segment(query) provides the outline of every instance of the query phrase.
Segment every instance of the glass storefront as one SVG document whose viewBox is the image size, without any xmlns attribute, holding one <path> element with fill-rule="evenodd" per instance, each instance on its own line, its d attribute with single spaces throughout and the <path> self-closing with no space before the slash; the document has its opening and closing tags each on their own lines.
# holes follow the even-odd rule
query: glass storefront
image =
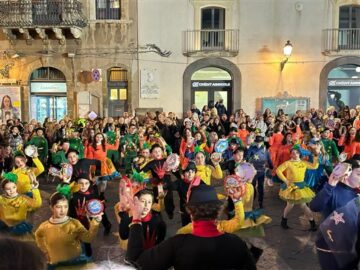
<svg viewBox="0 0 360 270">
<path fill-rule="evenodd" d="M 58 96 L 37 96 L 31 95 L 31 119 L 35 119 L 38 121 L 43 122 L 47 116 L 48 118 L 59 120 L 62 119 L 67 113 L 67 96 L 62 97 Z"/>
<path fill-rule="evenodd" d="M 49 67 L 45 67 L 34 71 L 31 76 L 30 83 L 30 88 L 31 96 L 30 101 L 31 119 L 35 119 L 38 121 L 43 122 L 46 117 L 56 120 L 62 119 L 67 113 L 67 88 L 64 75 L 63 76 L 62 72 L 54 68 Z"/>
<path fill-rule="evenodd" d="M 223 103 L 228 110 L 231 111 L 232 101 L 232 78 L 228 72 L 219 68 L 213 67 L 209 67 L 198 70 L 194 73 L 191 78 L 192 92 L 192 104 L 195 104 L 197 108 L 201 110 L 205 105 L 214 104 L 220 100 L 223 100 Z"/>
<path fill-rule="evenodd" d="M 336 110 L 340 110 L 346 105 L 353 108 L 360 103 L 360 66 L 349 64 L 336 67 L 329 72 L 328 79 L 327 105 L 328 106 L 334 106 Z"/>
</svg>

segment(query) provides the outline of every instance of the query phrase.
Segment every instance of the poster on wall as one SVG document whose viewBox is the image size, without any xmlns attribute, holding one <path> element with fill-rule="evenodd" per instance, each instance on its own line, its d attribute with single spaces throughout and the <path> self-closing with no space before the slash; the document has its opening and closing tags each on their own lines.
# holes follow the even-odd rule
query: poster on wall
<svg viewBox="0 0 360 270">
<path fill-rule="evenodd" d="M 305 111 L 309 109 L 310 102 L 310 98 L 302 97 L 291 97 L 289 98 L 262 98 L 262 112 L 264 112 L 266 108 L 268 108 L 275 114 L 277 114 L 278 110 L 281 109 L 283 110 L 285 114 L 292 115 L 298 110 Z"/>
<path fill-rule="evenodd" d="M 0 86 L 0 98 L 1 102 L 0 109 L 0 119 L 2 123 L 5 123 L 7 120 L 21 118 L 21 100 L 20 87 L 18 86 Z"/>
<path fill-rule="evenodd" d="M 144 99 L 155 99 L 159 98 L 160 93 L 158 72 L 156 69 L 144 68 L 142 69 L 141 70 L 141 82 L 140 93 L 140 97 Z"/>
</svg>

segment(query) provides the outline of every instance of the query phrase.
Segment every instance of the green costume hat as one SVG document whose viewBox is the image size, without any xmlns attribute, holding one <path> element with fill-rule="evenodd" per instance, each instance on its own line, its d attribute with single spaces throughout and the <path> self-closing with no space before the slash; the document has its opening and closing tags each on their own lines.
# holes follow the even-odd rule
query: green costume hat
<svg viewBox="0 0 360 270">
<path fill-rule="evenodd" d="M 71 193 L 71 186 L 66 184 L 65 185 L 59 184 L 56 189 L 57 192 L 63 195 L 68 199 L 70 199 Z"/>
<path fill-rule="evenodd" d="M 147 177 L 146 173 L 142 172 L 140 172 L 140 173 L 135 170 L 133 170 L 133 172 L 130 176 L 130 177 L 132 180 L 141 184 L 144 184 L 146 181 L 146 177 Z"/>
<path fill-rule="evenodd" d="M 26 158 L 26 156 L 22 150 L 16 150 L 14 153 L 14 158 L 18 157 L 22 157 Z"/>
<path fill-rule="evenodd" d="M 77 125 L 84 127 L 86 126 L 86 119 L 85 118 L 81 118 L 77 121 Z"/>
<path fill-rule="evenodd" d="M 2 176 L 3 180 L 7 180 L 16 184 L 18 179 L 17 175 L 11 172 L 7 173 L 6 173 Z"/>
<path fill-rule="evenodd" d="M 301 152 L 301 148 L 299 144 L 294 144 L 292 148 L 291 147 L 291 151 L 293 150 L 297 150 L 300 154 Z"/>
<path fill-rule="evenodd" d="M 148 142 L 144 142 L 146 143 L 143 143 L 142 148 L 143 149 L 150 149 L 150 144 Z"/>
</svg>

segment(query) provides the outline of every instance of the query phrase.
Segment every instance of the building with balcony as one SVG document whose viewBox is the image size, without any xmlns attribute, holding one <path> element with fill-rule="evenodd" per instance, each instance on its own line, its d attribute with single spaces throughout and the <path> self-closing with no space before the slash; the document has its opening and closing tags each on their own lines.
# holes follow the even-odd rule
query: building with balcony
<svg viewBox="0 0 360 270">
<path fill-rule="evenodd" d="M 140 94 L 137 107 L 152 108 L 162 108 L 166 111 L 185 113 L 195 103 L 200 110 L 204 106 L 222 99 L 231 111 L 242 108 L 251 115 L 269 106 L 273 111 L 283 107 L 289 112 L 293 112 L 297 109 L 305 110 L 311 107 L 322 108 L 333 105 L 339 109 L 342 103 L 354 106 L 360 103 L 359 59 L 360 49 L 360 0 L 278 0 L 274 1 L 256 0 L 194 0 L 182 1 L 172 0 L 164 1 L 156 0 L 150 1 L 138 0 L 139 44 L 150 42 L 172 52 L 170 57 L 161 59 L 156 55 L 139 55 L 139 70 L 143 73 L 151 74 L 155 91 L 148 96 L 148 88 L 142 86 L 148 84 L 145 77 L 140 78 Z M 293 48 L 292 55 L 287 59 L 282 52 L 287 39 L 291 41 Z M 336 101 L 340 95 L 341 102 Z"/>
<path fill-rule="evenodd" d="M 77 0 L 0 0 L 0 25 L 2 34 L 0 42 L 3 51 L 0 56 L 0 98 L 8 93 L 14 105 L 21 112 L 22 118 L 26 120 L 35 119 L 42 121 L 47 117 L 60 119 L 67 115 L 74 117 L 83 117 L 90 111 L 94 111 L 99 115 L 120 115 L 125 111 L 132 110 L 131 103 L 133 88 L 137 89 L 137 79 L 132 83 L 132 75 L 136 72 L 134 58 L 137 45 L 136 2 L 126 0 L 95 0 L 91 1 Z"/>
<path fill-rule="evenodd" d="M 0 56 L 0 98 L 10 92 L 14 106 L 20 110 L 24 119 L 35 118 L 42 121 L 45 117 L 61 118 L 65 113 L 75 117 L 83 116 L 91 110 L 103 116 L 119 116 L 125 111 L 131 112 L 153 110 L 175 111 L 180 117 L 194 104 L 199 108 L 222 99 L 230 112 L 242 108 L 251 115 L 268 107 L 275 111 L 281 107 L 289 112 L 315 107 L 326 108 L 329 104 L 339 108 L 345 104 L 352 106 L 359 104 L 360 82 L 360 0 L 176 0 L 4 0 L 0 0 L 0 25 L 2 32 L 0 43 L 3 50 Z M 286 58 L 282 52 L 287 39 L 291 41 L 293 48 L 292 56 Z"/>
</svg>

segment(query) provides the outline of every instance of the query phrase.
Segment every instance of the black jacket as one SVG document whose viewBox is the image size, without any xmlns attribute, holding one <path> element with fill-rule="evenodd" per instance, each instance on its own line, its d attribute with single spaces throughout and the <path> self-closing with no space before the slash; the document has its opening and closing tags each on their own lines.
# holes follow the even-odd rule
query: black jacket
<svg viewBox="0 0 360 270">
<path fill-rule="evenodd" d="M 143 245 L 144 239 L 142 226 L 139 224 L 135 224 L 130 227 L 130 235 L 128 243 L 128 248 L 126 256 L 127 260 L 134 263 L 138 269 L 147 270 L 156 270 L 169 269 L 172 265 L 177 270 L 199 270 L 203 269 L 210 270 L 222 270 L 239 269 L 250 270 L 257 268 L 244 241 L 235 235 L 226 233 L 216 237 L 199 237 L 191 234 L 177 235 L 167 239 L 158 245 L 151 249 L 145 250 Z"/>
</svg>

